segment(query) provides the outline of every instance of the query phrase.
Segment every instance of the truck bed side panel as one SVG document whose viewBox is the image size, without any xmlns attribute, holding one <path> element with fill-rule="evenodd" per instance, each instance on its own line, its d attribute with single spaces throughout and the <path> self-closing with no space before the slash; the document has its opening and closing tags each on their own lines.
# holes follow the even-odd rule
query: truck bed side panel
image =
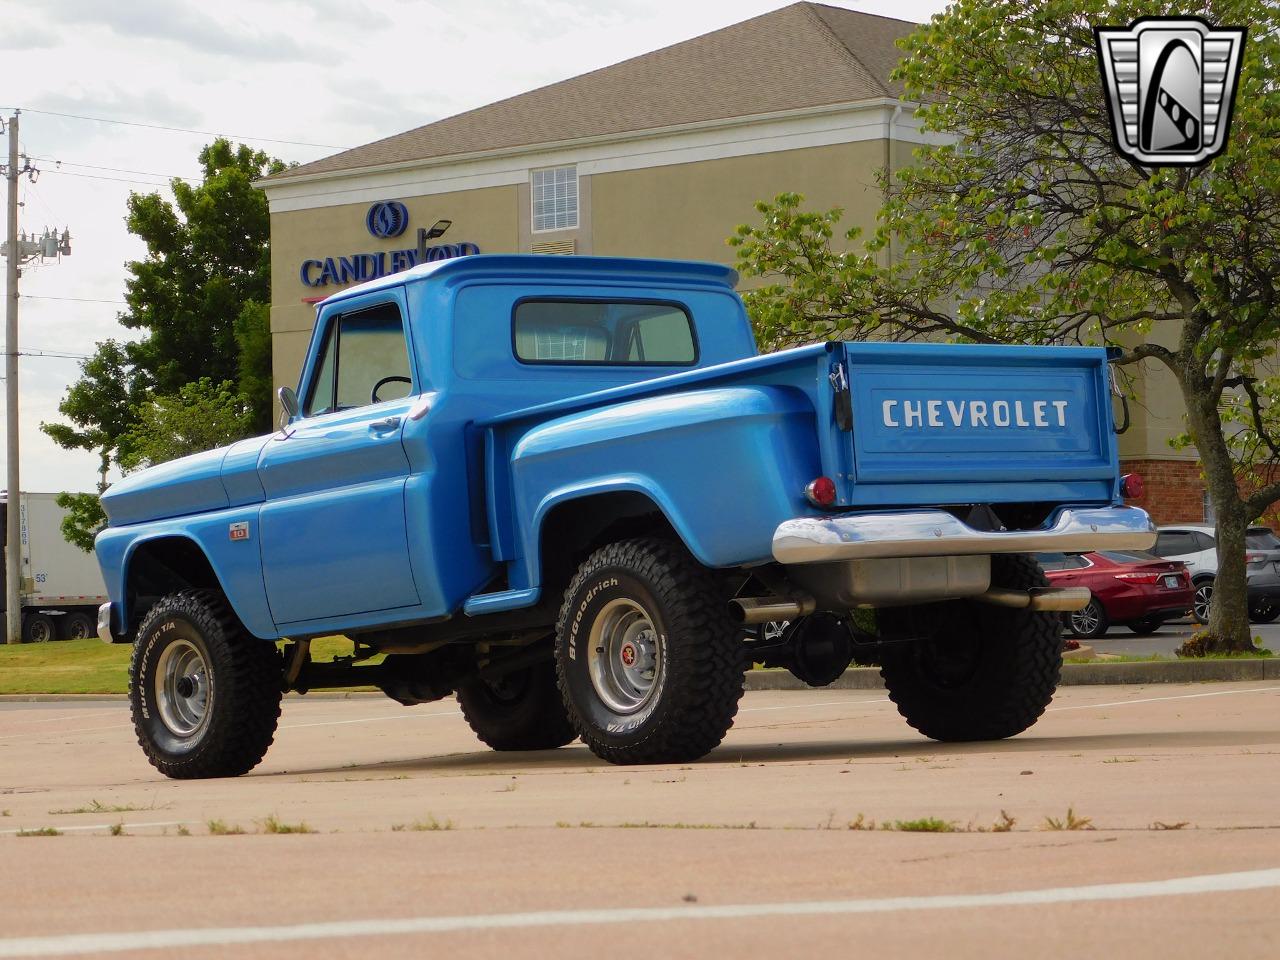
<svg viewBox="0 0 1280 960">
<path fill-rule="evenodd" d="M 561 502 L 594 493 L 627 490 L 649 495 L 702 563 L 714 566 L 769 560 L 772 532 L 780 522 L 804 511 L 803 488 L 819 471 L 812 404 L 802 391 L 782 387 L 726 386 L 639 399 L 567 415 L 533 427 L 515 443 L 511 458 L 514 521 L 529 585 L 537 584 L 539 531 L 548 511 Z"/>
</svg>

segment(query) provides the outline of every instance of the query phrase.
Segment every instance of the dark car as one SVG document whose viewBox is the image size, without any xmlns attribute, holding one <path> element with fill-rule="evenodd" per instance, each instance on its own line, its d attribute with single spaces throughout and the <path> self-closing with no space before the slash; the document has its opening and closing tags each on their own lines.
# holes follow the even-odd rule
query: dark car
<svg viewBox="0 0 1280 960">
<path fill-rule="evenodd" d="M 1122 623 L 1139 635 L 1154 633 L 1166 621 L 1187 615 L 1192 607 L 1194 593 L 1187 567 L 1183 562 L 1166 560 L 1144 551 L 1104 551 L 1084 554 L 1047 553 L 1037 556 L 1052 586 L 1087 587 L 1093 596 L 1086 607 L 1065 616 L 1066 625 L 1074 635 L 1083 638 L 1103 637 L 1112 623 Z"/>
</svg>

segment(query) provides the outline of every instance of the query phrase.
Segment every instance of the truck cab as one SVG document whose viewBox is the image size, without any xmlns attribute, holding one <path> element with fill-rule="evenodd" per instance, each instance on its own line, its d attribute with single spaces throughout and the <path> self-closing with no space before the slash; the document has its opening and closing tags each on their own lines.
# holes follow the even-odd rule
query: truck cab
<svg viewBox="0 0 1280 960">
<path fill-rule="evenodd" d="M 784 665 L 812 683 L 834 680 L 862 644 L 908 687 L 928 686 L 909 657 L 888 668 L 906 644 L 935 644 L 957 609 L 975 610 L 971 632 L 1006 635 L 1008 649 L 969 637 L 968 660 L 1004 662 L 1008 682 L 1032 688 L 1014 720 L 963 723 L 960 705 L 936 721 L 937 698 L 926 695 L 907 717 L 931 735 L 1011 735 L 1035 720 L 1056 680 L 1057 650 L 1031 671 L 1017 636 L 1056 645 L 1056 612 L 1082 602 L 1072 591 L 1050 591 L 1030 551 L 1146 547 L 1155 539 L 1145 513 L 1123 505 L 1110 412 L 1108 359 L 1101 349 L 831 343 L 759 357 L 732 271 L 717 264 L 498 255 L 437 262 L 358 286 L 322 301 L 298 388 L 283 388 L 281 430 L 127 476 L 102 498 L 111 522 L 96 544 L 111 599 L 100 618 L 105 639 L 134 642 L 141 738 L 154 764 L 174 776 L 239 772 L 256 748 L 196 761 L 186 754 L 204 740 L 163 718 L 191 714 L 206 731 L 214 661 L 237 650 L 278 690 L 373 683 L 406 705 L 457 694 L 476 732 L 490 745 L 555 745 L 579 735 L 601 756 L 619 762 L 696 758 L 720 741 L 736 709 L 743 667 L 751 661 Z M 338 632 L 379 663 L 312 664 L 309 640 Z M 785 635 L 753 647 L 744 627 L 767 619 L 790 621 Z M 246 740 L 258 743 L 274 716 Z"/>
</svg>

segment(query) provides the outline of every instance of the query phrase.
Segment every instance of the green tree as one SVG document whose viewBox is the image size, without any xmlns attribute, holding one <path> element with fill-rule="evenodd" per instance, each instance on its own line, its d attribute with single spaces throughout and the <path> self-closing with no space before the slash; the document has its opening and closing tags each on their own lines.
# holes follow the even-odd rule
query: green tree
<svg viewBox="0 0 1280 960">
<path fill-rule="evenodd" d="M 1212 23 L 1249 27 L 1228 151 L 1200 167 L 1151 169 L 1114 151 L 1092 34 L 1094 25 L 1126 25 L 1138 16 L 1169 13 L 1164 4 L 1107 0 L 958 0 L 905 41 L 898 73 L 925 129 L 948 137 L 948 143 L 918 149 L 916 164 L 881 179 L 887 194 L 877 231 L 865 239 L 854 229 L 835 242 L 841 211 L 805 212 L 793 193 L 759 205 L 763 222 L 738 229 L 739 268 L 772 282 L 748 297 L 761 340 L 774 345 L 828 337 L 944 337 L 977 342 L 1102 343 L 1124 347 L 1121 364 L 1158 363 L 1173 373 L 1185 403 L 1187 435 L 1198 451 L 1219 528 L 1219 570 L 1206 647 L 1223 650 L 1250 650 L 1244 555 L 1245 526 L 1280 497 L 1280 378 L 1280 200 L 1280 7 L 1265 0 L 1211 0 L 1196 9 Z"/>
<path fill-rule="evenodd" d="M 143 332 L 136 342 L 104 341 L 82 367 L 82 378 L 70 387 L 58 410 L 70 423 L 42 423 L 42 428 L 60 447 L 95 451 L 100 458 L 101 488 L 112 463 L 124 467 L 154 460 L 163 444 L 139 453 L 129 447 L 138 437 L 154 438 L 154 432 L 139 422 L 140 413 L 167 396 L 185 396 L 182 389 L 199 382 L 235 384 L 249 413 L 243 432 L 268 432 L 271 428 L 271 409 L 269 213 L 265 197 L 252 181 L 283 169 L 286 164 L 260 151 L 219 138 L 200 151 L 201 182 L 172 181 L 173 202 L 156 193 L 129 195 L 126 226 L 146 243 L 146 257 L 127 264 L 126 311 L 118 317 L 123 326 Z M 69 541 L 90 546 L 102 512 L 69 495 Z"/>
<path fill-rule="evenodd" d="M 232 381 L 216 384 L 206 377 L 194 382 L 182 385 L 175 394 L 157 394 L 136 408 L 136 422 L 127 434 L 121 465 L 126 471 L 141 468 L 225 445 L 248 436 L 253 432 L 251 407 Z"/>
</svg>

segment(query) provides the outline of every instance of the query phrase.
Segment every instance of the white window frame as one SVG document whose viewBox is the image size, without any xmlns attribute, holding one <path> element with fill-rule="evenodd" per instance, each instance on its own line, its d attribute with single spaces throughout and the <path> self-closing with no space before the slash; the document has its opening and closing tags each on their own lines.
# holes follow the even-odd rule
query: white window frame
<svg viewBox="0 0 1280 960">
<path fill-rule="evenodd" d="M 580 195 L 579 178 L 575 163 L 553 167 L 530 170 L 530 221 L 532 233 L 539 234 L 561 232 L 578 229 L 580 221 Z M 539 175 L 554 175 L 563 171 L 572 171 L 572 193 L 565 193 L 566 209 L 566 222 L 562 225 L 538 227 L 538 203 Z M 552 199 L 558 202 L 561 198 L 555 194 L 554 180 L 552 184 Z M 553 223 L 558 213 L 554 209 L 551 215 Z M 571 207 L 572 221 L 568 220 L 569 207 Z"/>
</svg>

